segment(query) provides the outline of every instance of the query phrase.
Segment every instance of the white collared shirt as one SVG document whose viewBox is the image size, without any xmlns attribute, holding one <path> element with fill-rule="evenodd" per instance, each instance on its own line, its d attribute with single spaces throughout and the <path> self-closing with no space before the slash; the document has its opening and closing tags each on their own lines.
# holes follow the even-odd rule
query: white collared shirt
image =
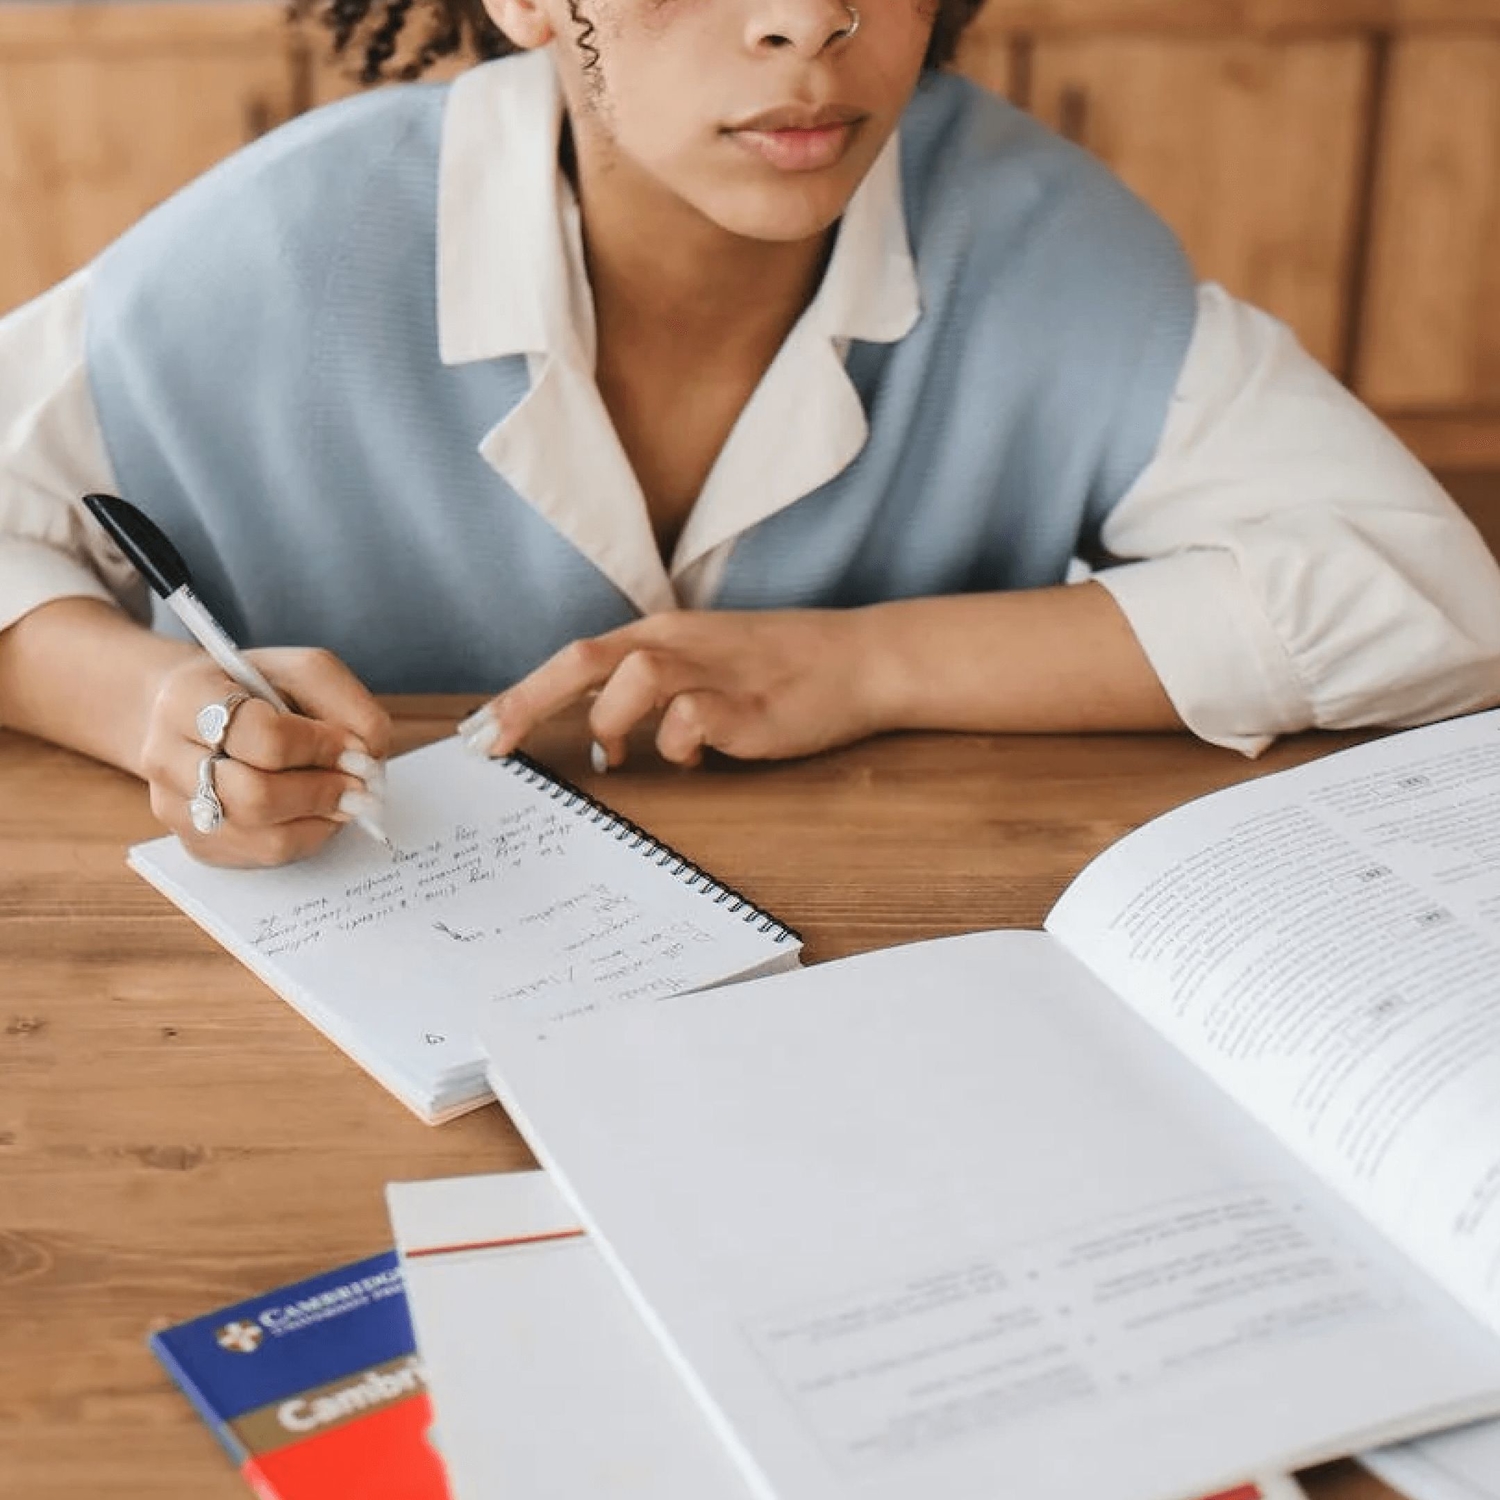
<svg viewBox="0 0 1500 1500">
<path fill-rule="evenodd" d="M 642 613 L 710 605 L 734 538 L 837 475 L 855 458 L 869 436 L 865 411 L 838 360 L 851 339 L 894 342 L 911 331 L 921 310 L 902 209 L 898 140 L 891 139 L 850 201 L 820 289 L 774 358 L 718 456 L 668 561 L 659 553 L 645 500 L 595 383 L 595 324 L 576 196 L 552 148 L 494 153 L 488 144 L 498 140 L 556 141 L 563 107 L 552 68 L 541 53 L 509 63 L 504 89 L 481 69 L 457 80 L 445 111 L 439 195 L 438 272 L 439 353 L 445 365 L 525 354 L 532 390 L 480 449 L 494 468 L 612 581 Z"/>
<path fill-rule="evenodd" d="M 1103 542 L 1114 556 L 1141 560 L 1096 575 L 1118 601 L 1183 720 L 1203 738 L 1255 754 L 1277 734 L 1307 727 L 1414 722 L 1500 700 L 1500 571 L 1469 523 L 1375 417 L 1305 354 L 1285 327 L 1210 285 L 1199 289 L 1197 325 L 1155 456 L 1105 522 Z M 553 140 L 561 104 L 550 59 L 540 53 L 522 66 L 473 70 L 454 83 L 445 112 L 438 213 L 440 354 L 445 365 L 524 353 L 533 379 L 529 395 L 482 440 L 483 457 L 643 612 L 712 606 L 723 567 L 739 536 L 844 470 L 867 440 L 866 415 L 839 361 L 850 340 L 898 341 L 920 317 L 920 303 L 901 197 L 898 138 L 890 142 L 850 202 L 821 286 L 740 415 L 668 560 L 660 557 L 643 495 L 594 381 L 594 325 L 577 202 L 552 150 L 496 150 L 496 142 Z M 116 487 L 89 389 L 82 336 L 91 279 L 87 269 L 0 321 L 0 629 L 49 600 L 74 594 L 114 600 L 145 618 L 144 585 L 81 511 L 80 494 Z"/>
</svg>

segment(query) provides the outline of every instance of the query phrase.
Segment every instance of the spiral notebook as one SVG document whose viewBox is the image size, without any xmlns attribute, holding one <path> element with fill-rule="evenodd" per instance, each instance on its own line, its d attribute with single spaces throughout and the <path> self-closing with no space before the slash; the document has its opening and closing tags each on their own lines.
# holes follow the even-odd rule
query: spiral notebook
<svg viewBox="0 0 1500 1500">
<path fill-rule="evenodd" d="M 389 762 L 386 819 L 394 855 L 351 825 L 308 861 L 271 870 L 223 870 L 199 864 L 170 836 L 131 849 L 129 864 L 423 1119 L 436 1124 L 490 1100 L 477 1026 L 500 1013 L 520 1014 L 560 1026 L 594 1012 L 794 967 L 801 947 L 798 934 L 631 822 L 524 755 L 480 761 L 451 738 Z"/>
</svg>

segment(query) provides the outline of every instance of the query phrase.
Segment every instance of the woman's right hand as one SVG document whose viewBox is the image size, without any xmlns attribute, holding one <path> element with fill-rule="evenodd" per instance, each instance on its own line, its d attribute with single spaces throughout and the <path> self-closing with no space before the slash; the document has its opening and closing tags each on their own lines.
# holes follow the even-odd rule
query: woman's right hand
<svg viewBox="0 0 1500 1500">
<path fill-rule="evenodd" d="M 190 815 L 203 760 L 215 752 L 200 736 L 196 716 L 206 707 L 243 692 L 206 654 L 186 657 L 162 676 L 147 721 L 140 763 L 149 787 L 153 813 L 197 859 L 209 864 L 239 867 L 277 865 L 312 855 L 345 821 L 378 805 L 359 800 L 378 796 L 391 737 L 390 717 L 342 661 L 321 649 L 267 648 L 246 653 L 298 710 L 285 714 L 252 697 L 235 705 L 211 772 L 224 819 L 210 833 L 199 832 Z"/>
</svg>

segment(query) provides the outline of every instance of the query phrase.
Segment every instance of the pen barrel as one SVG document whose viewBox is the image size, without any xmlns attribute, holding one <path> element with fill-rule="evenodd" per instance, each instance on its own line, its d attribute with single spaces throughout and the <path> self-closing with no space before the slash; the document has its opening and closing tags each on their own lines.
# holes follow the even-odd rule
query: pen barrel
<svg viewBox="0 0 1500 1500">
<path fill-rule="evenodd" d="M 290 706 L 266 677 L 241 653 L 189 587 L 183 586 L 167 597 L 166 603 L 210 656 L 238 685 L 282 712 L 291 712 Z"/>
</svg>

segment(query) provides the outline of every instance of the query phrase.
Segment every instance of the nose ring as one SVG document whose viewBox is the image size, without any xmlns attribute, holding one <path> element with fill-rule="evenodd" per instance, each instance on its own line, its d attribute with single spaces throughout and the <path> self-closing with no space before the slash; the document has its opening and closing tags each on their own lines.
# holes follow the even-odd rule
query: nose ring
<svg viewBox="0 0 1500 1500">
<path fill-rule="evenodd" d="M 835 33 L 836 37 L 846 40 L 852 39 L 857 33 L 860 27 L 861 19 L 860 13 L 857 8 L 846 1 L 845 8 L 849 18 L 849 23 Z"/>
</svg>

